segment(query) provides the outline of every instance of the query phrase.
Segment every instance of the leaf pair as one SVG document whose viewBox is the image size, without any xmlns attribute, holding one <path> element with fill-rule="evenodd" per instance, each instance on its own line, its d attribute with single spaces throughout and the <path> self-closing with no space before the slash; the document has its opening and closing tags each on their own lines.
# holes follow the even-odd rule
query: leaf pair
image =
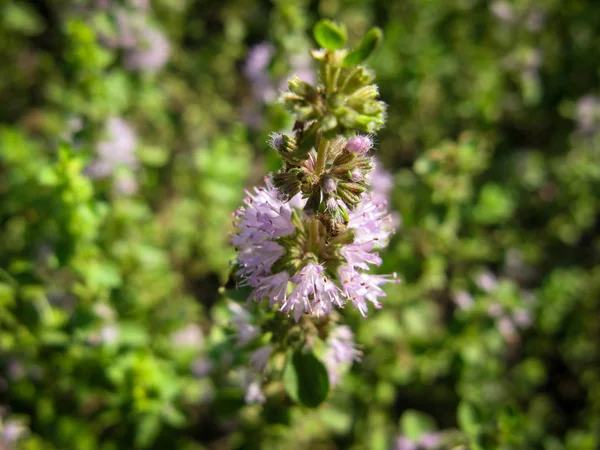
<svg viewBox="0 0 600 450">
<path fill-rule="evenodd" d="M 327 50 L 339 50 L 346 44 L 347 38 L 347 33 L 345 27 L 334 23 L 328 20 L 321 20 L 315 26 L 313 30 L 314 38 L 321 47 Z M 343 67 L 349 67 L 356 66 L 360 64 L 364 61 L 373 53 L 383 40 L 383 34 L 380 28 L 374 27 L 367 32 L 357 47 L 356 47 L 346 55 L 343 61 Z"/>
</svg>

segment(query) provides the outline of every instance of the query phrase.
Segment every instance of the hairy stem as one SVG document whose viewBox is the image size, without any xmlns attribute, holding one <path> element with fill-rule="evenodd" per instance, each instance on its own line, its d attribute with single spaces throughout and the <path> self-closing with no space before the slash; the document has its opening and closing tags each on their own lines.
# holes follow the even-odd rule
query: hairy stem
<svg viewBox="0 0 600 450">
<path fill-rule="evenodd" d="M 319 239 L 319 220 L 316 218 L 312 218 L 309 223 L 308 238 L 308 251 L 318 255 Z"/>
<path fill-rule="evenodd" d="M 333 90 L 331 92 L 337 91 L 339 77 L 342 69 L 340 68 L 342 67 L 337 67 L 334 72 L 333 77 L 331 89 Z"/>
<path fill-rule="evenodd" d="M 317 142 L 318 148 L 316 168 L 316 173 L 319 177 L 322 174 L 325 168 L 327 159 L 327 154 L 328 140 L 319 135 Z"/>
</svg>

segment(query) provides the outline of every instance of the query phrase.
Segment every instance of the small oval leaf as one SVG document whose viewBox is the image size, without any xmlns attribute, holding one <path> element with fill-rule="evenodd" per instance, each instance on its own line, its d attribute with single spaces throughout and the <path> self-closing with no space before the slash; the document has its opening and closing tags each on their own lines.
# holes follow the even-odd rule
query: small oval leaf
<svg viewBox="0 0 600 450">
<path fill-rule="evenodd" d="M 284 371 L 283 380 L 285 388 L 292 399 L 298 403 L 311 408 L 319 406 L 327 397 L 329 390 L 329 379 L 327 370 L 324 364 L 315 356 L 313 352 L 306 352 L 299 350 L 295 350 L 289 357 Z"/>
<path fill-rule="evenodd" d="M 359 65 L 373 53 L 381 43 L 383 39 L 383 33 L 381 29 L 377 27 L 374 27 L 367 32 L 358 46 L 354 49 L 344 58 L 343 65 L 345 67 L 350 67 Z"/>
<path fill-rule="evenodd" d="M 328 20 L 323 19 L 317 23 L 313 29 L 314 38 L 321 47 L 327 50 L 336 50 L 344 47 L 347 39 L 347 35 L 345 27 L 334 23 Z"/>
</svg>

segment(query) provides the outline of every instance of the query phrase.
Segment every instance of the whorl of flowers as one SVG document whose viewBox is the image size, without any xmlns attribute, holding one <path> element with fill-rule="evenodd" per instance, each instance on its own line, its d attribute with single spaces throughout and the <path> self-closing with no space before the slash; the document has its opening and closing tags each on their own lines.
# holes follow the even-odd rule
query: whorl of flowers
<svg viewBox="0 0 600 450">
<path fill-rule="evenodd" d="M 322 50 L 311 53 L 320 66 L 320 83 L 314 86 L 295 77 L 289 81 L 289 91 L 282 94 L 282 101 L 298 116 L 292 134 L 271 134 L 270 144 L 281 156 L 284 164 L 281 170 L 267 177 L 264 185 L 248 192 L 243 206 L 235 213 L 235 224 L 238 230 L 231 241 L 238 251 L 236 274 L 241 284 L 252 287 L 251 299 L 268 302 L 279 310 L 289 314 L 298 322 L 303 315 L 322 317 L 349 303 L 366 316 L 369 303 L 379 309 L 380 298 L 385 296 L 382 285 L 394 280 L 395 276 L 370 274 L 370 269 L 383 263 L 377 251 L 385 246 L 393 229 L 393 221 L 387 210 L 387 200 L 371 192 L 372 172 L 375 164 L 370 153 L 374 145 L 372 134 L 384 125 L 385 104 L 377 99 L 378 93 L 372 73 L 363 66 L 345 63 L 352 54 L 344 50 Z"/>
</svg>

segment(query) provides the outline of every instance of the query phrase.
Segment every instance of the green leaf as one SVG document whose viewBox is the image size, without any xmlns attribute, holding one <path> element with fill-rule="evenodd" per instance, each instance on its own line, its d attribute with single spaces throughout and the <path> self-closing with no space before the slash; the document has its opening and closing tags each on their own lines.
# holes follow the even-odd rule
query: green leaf
<svg viewBox="0 0 600 450">
<path fill-rule="evenodd" d="M 219 287 L 219 293 L 229 299 L 236 301 L 246 301 L 249 297 L 252 292 L 252 288 L 248 286 L 247 286 L 237 288 L 229 289 L 225 287 Z"/>
<path fill-rule="evenodd" d="M 314 38 L 321 47 L 328 50 L 336 50 L 342 48 L 345 44 L 347 39 L 347 35 L 345 27 L 334 23 L 328 20 L 323 19 L 316 24 L 313 30 Z"/>
<path fill-rule="evenodd" d="M 233 388 L 223 388 L 218 390 L 215 400 L 213 402 L 213 407 L 214 413 L 220 416 L 228 417 L 238 413 L 245 404 L 244 395 L 241 390 Z"/>
<path fill-rule="evenodd" d="M 343 62 L 343 67 L 350 67 L 359 65 L 369 57 L 380 45 L 383 39 L 383 33 L 381 29 L 377 27 L 374 27 L 367 32 L 358 46 L 351 51 L 345 58 Z"/>
<path fill-rule="evenodd" d="M 137 154 L 138 158 L 145 164 L 151 167 L 162 167 L 168 162 L 169 158 L 169 152 L 165 149 L 158 146 L 143 146 L 138 149 Z"/>
<path fill-rule="evenodd" d="M 463 401 L 458 406 L 457 413 L 457 417 L 458 423 L 461 429 L 468 435 L 476 435 L 480 427 L 477 413 L 472 405 Z"/>
<path fill-rule="evenodd" d="M 513 199 L 507 189 L 502 186 L 488 182 L 481 190 L 478 202 L 473 209 L 473 216 L 476 221 L 481 224 L 488 225 L 499 224 L 509 219 L 512 215 L 515 208 L 515 204 Z"/>
<path fill-rule="evenodd" d="M 312 351 L 306 352 L 301 350 L 297 350 L 289 356 L 284 372 L 283 379 L 285 388 L 292 399 L 298 403 L 311 408 L 319 406 L 327 397 L 329 390 L 329 379 L 327 370 L 324 364 L 316 357 Z"/>
<path fill-rule="evenodd" d="M 43 31 L 44 27 L 42 19 L 37 15 L 34 9 L 26 4 L 19 4 L 15 2 L 9 2 L 2 11 L 2 25 L 11 31 L 19 32 L 27 36 L 31 36 L 39 34 Z"/>
<path fill-rule="evenodd" d="M 416 442 L 424 433 L 435 431 L 437 428 L 434 420 L 429 416 L 416 410 L 407 410 L 402 415 L 400 419 L 400 426 L 401 434 Z"/>
<path fill-rule="evenodd" d="M 147 448 L 151 446 L 160 432 L 162 425 L 158 416 L 154 415 L 146 415 L 140 421 L 135 434 L 135 444 L 136 448 Z"/>
</svg>

